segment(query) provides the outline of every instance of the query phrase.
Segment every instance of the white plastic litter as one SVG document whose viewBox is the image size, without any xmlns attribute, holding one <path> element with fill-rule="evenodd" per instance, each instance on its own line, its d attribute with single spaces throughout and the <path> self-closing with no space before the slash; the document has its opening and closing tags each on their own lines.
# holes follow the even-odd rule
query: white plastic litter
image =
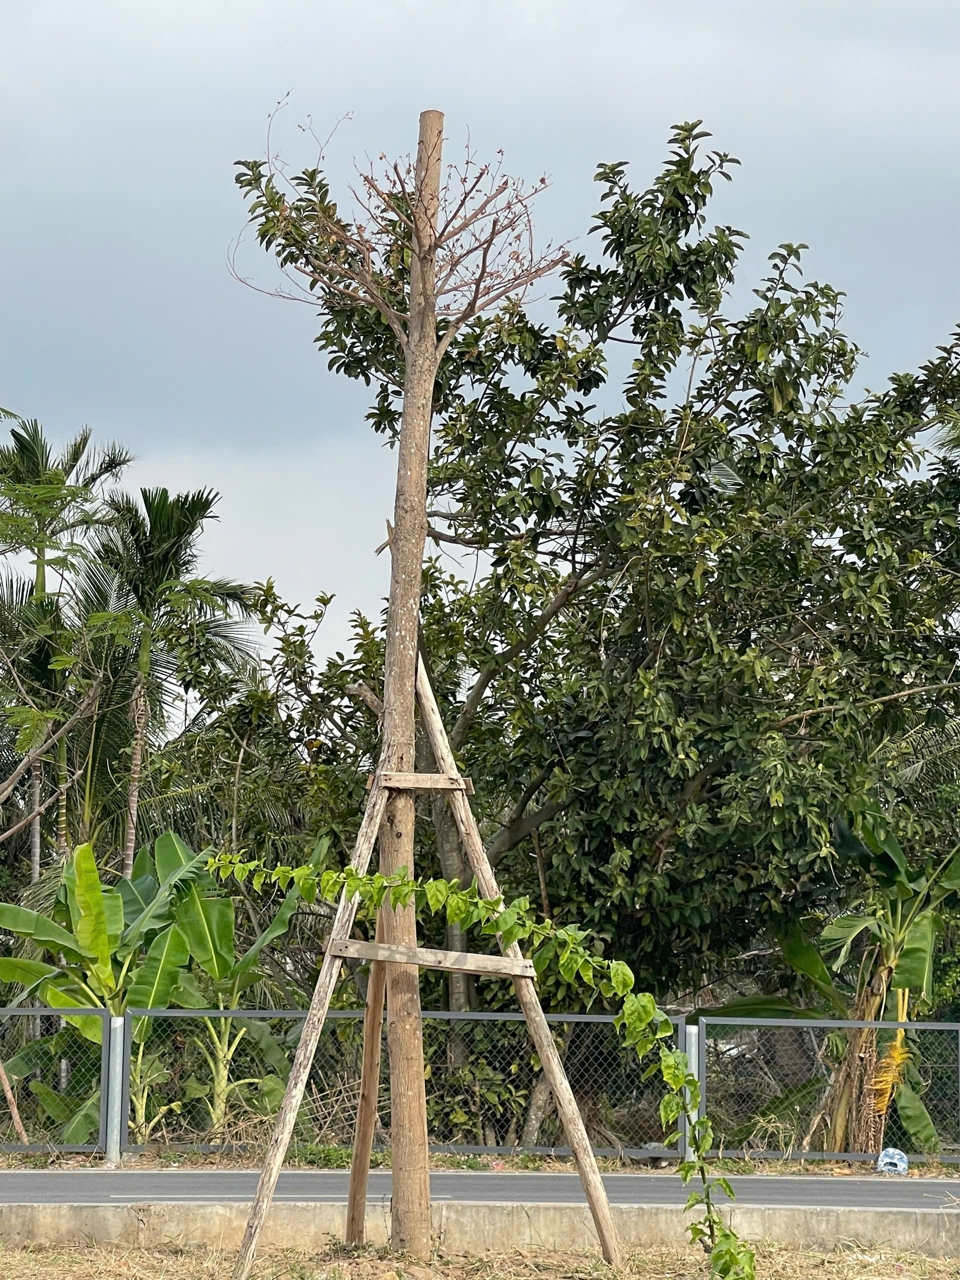
<svg viewBox="0 0 960 1280">
<path fill-rule="evenodd" d="M 877 1161 L 876 1168 L 878 1173 L 893 1175 L 907 1175 L 909 1167 L 909 1161 L 905 1153 L 896 1148 L 886 1148 L 881 1153 Z"/>
</svg>

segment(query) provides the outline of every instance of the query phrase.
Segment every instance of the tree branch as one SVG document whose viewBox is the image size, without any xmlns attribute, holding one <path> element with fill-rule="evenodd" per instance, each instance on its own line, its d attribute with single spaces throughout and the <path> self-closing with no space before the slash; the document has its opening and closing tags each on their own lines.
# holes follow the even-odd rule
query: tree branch
<svg viewBox="0 0 960 1280">
<path fill-rule="evenodd" d="M 660 869 L 667 854 L 667 847 L 678 828 L 681 820 L 689 804 L 699 797 L 709 779 L 726 766 L 729 762 L 729 757 L 724 756 L 709 763 L 688 779 L 681 794 L 676 812 L 666 828 L 657 836 L 653 846 L 655 866 Z"/>
<path fill-rule="evenodd" d="M 98 677 L 88 691 L 77 710 L 55 733 L 44 738 L 43 742 L 26 755 L 13 772 L 0 786 L 0 805 L 7 800 L 20 779 L 32 766 L 34 762 L 42 758 L 50 748 L 58 742 L 88 711 L 98 695 L 102 678 Z"/>
<path fill-rule="evenodd" d="M 363 682 L 346 686 L 346 693 L 350 696 L 362 700 L 374 713 L 378 719 L 382 719 L 384 708 L 382 700 Z"/>
<path fill-rule="evenodd" d="M 601 558 L 590 572 L 569 575 L 553 598 L 518 641 L 499 652 L 479 674 L 466 699 L 450 735 L 451 748 L 455 751 L 462 746 L 469 728 L 489 685 L 501 667 L 519 655 L 543 633 L 549 624 L 563 609 L 578 590 L 589 586 L 601 578 L 606 567 L 606 558 Z"/>
<path fill-rule="evenodd" d="M 515 823 L 504 826 L 488 847 L 487 855 L 492 867 L 496 867 L 505 855 L 545 823 L 570 806 L 574 802 L 570 799 L 563 801 L 550 801 L 541 808 L 525 816 Z"/>
<path fill-rule="evenodd" d="M 13 826 L 0 834 L 0 843 L 4 842 L 29 825 L 49 808 L 76 783 L 86 770 L 86 760 L 66 782 L 60 785 L 46 801 Z"/>
<path fill-rule="evenodd" d="M 913 687 L 908 689 L 868 700 L 860 704 L 836 704 L 810 709 L 790 715 L 770 726 L 773 731 L 778 730 L 798 721 L 803 721 L 811 716 L 849 710 L 864 710 L 870 707 L 928 692 L 936 692 L 952 689 L 960 689 L 960 682 L 945 682 L 943 683 Z"/>
</svg>

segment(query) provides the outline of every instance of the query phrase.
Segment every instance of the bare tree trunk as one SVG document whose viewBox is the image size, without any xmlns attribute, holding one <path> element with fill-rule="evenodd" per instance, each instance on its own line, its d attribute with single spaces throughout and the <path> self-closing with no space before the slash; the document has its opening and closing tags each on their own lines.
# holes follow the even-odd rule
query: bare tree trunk
<svg viewBox="0 0 960 1280">
<path fill-rule="evenodd" d="M 537 1078 L 532 1088 L 527 1113 L 525 1117 L 520 1142 L 521 1147 L 534 1147 L 539 1145 L 540 1132 L 543 1124 L 552 1107 L 553 1099 L 548 1078 L 542 1072 Z M 561 1061 L 565 1064 L 575 1024 L 566 1023 L 560 1053 Z"/>
<path fill-rule="evenodd" d="M 414 771 L 416 753 L 416 673 L 422 566 L 427 527 L 426 504 L 430 433 L 437 354 L 435 271 L 443 118 L 440 112 L 421 113 L 415 178 L 409 314 L 402 417 L 398 451 L 398 473 L 391 549 L 392 561 L 385 660 L 382 770 Z M 387 966 L 387 1033 L 391 1089 L 391 1140 L 393 1160 L 392 1247 L 419 1257 L 429 1256 L 431 1245 L 429 1170 L 419 976 L 417 967 L 391 964 Z M 411 792 L 398 792 L 390 799 L 380 840 L 382 872 L 414 871 L 415 798 Z M 384 941 L 416 946 L 415 907 L 383 912 Z"/>
<path fill-rule="evenodd" d="M 57 806 L 57 815 L 56 838 L 58 857 L 62 860 L 66 858 L 68 851 L 67 805 L 67 796 L 69 785 L 69 774 L 67 758 L 67 742 L 64 737 L 57 745 L 57 772 L 59 791 Z"/>
<path fill-rule="evenodd" d="M 552 1095 L 547 1077 L 541 1073 L 537 1078 L 532 1089 L 520 1141 L 520 1147 L 527 1148 L 537 1146 L 542 1125 L 552 1104 Z"/>
<path fill-rule="evenodd" d="M 15 1130 L 23 1146 L 29 1146 L 29 1138 L 24 1128 L 17 1104 L 15 1096 L 9 1082 L 3 1063 L 0 1061 L 0 1081 L 7 1103 Z"/>
<path fill-rule="evenodd" d="M 459 835 L 451 811 L 443 795 L 433 801 L 432 810 L 432 819 L 436 837 L 437 856 L 442 876 L 448 880 L 458 880 L 463 888 L 470 880 L 463 857 Z M 470 974 L 451 972 L 447 974 L 448 1006 L 451 1011 L 464 1012 L 470 1009 Z M 459 924 L 447 922 L 445 929 L 445 946 L 449 951 L 465 951 L 466 934 Z"/>
<path fill-rule="evenodd" d="M 35 883 L 40 879 L 41 867 L 41 828 L 42 816 L 38 813 L 31 823 L 30 832 L 31 860 L 31 883 Z M 31 803 L 34 811 L 39 810 L 41 801 L 42 775 L 42 764 L 38 761 L 34 761 L 31 767 Z"/>
<path fill-rule="evenodd" d="M 131 879 L 135 854 L 137 819 L 144 741 L 146 732 L 148 705 L 144 678 L 138 675 L 131 703 L 131 715 L 133 723 L 128 801 L 122 868 L 122 878 Z"/>
</svg>

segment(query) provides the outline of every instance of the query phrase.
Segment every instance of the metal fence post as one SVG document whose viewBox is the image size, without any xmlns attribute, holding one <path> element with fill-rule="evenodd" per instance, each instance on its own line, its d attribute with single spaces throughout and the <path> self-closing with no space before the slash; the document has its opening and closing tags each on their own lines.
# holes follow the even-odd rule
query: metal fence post
<svg viewBox="0 0 960 1280">
<path fill-rule="evenodd" d="M 107 1077 L 107 1115 L 105 1161 L 108 1165 L 119 1165 L 121 1156 L 120 1148 L 123 1116 L 122 1110 L 124 1062 L 125 1021 L 123 1017 L 109 1017 L 109 1063 Z"/>
<path fill-rule="evenodd" d="M 700 1024 L 692 1025 L 687 1024 L 685 1030 L 685 1046 L 689 1071 L 700 1083 Z M 683 1159 L 687 1161 L 692 1160 L 694 1155 L 693 1142 L 693 1135 L 690 1130 L 690 1126 L 685 1118 L 683 1126 L 681 1151 Z M 699 1117 L 700 1109 L 698 1108 L 695 1114 L 691 1111 L 694 1120 Z M 687 1100 L 687 1106 L 690 1110 L 690 1099 L 688 1095 Z"/>
</svg>

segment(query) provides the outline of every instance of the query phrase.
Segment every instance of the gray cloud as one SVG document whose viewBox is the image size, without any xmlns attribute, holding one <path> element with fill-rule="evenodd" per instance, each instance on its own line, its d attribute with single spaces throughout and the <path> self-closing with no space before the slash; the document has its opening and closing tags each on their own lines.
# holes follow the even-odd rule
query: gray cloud
<svg viewBox="0 0 960 1280">
<path fill-rule="evenodd" d="M 703 116 L 720 146 L 745 162 L 732 188 L 718 193 L 716 216 L 751 233 L 748 268 L 758 275 L 766 252 L 782 239 L 809 242 L 811 271 L 849 291 L 848 327 L 871 354 L 868 383 L 923 360 L 960 317 L 960 266 L 956 238 L 960 15 L 953 0 L 691 0 L 682 7 L 668 0 L 351 0 L 36 0 L 20 5 L 0 5 L 3 204 L 0 403 L 41 417 L 58 436 L 87 420 L 103 435 L 120 435 L 146 457 L 143 473 L 212 481 L 225 490 L 222 546 L 226 555 L 233 528 L 287 529 L 276 548 L 291 583 L 321 590 L 342 547 L 329 533 L 292 532 L 272 477 L 313 472 L 296 501 L 323 509 L 351 477 L 369 486 L 357 508 L 353 544 L 368 549 L 378 541 L 388 503 L 390 458 L 364 438 L 362 390 L 331 378 L 310 345 L 315 323 L 307 308 L 273 303 L 231 281 L 224 260 L 244 214 L 231 180 L 233 160 L 262 153 L 267 110 L 289 89 L 292 103 L 278 124 L 278 142 L 293 162 L 310 154 L 296 123 L 310 113 L 320 132 L 351 110 L 330 151 L 331 171 L 347 179 L 353 156 L 410 150 L 420 108 L 446 109 L 452 146 L 469 136 L 481 154 L 503 147 L 511 170 L 554 178 L 539 211 L 544 237 L 583 235 L 594 206 L 592 172 L 598 159 L 629 158 L 638 184 L 654 174 L 672 121 Z M 365 556 L 343 587 L 369 609 L 379 596 L 383 565 Z M 245 259 L 272 285 L 268 260 Z M 239 503 L 225 491 L 255 495 L 263 501 Z"/>
</svg>

